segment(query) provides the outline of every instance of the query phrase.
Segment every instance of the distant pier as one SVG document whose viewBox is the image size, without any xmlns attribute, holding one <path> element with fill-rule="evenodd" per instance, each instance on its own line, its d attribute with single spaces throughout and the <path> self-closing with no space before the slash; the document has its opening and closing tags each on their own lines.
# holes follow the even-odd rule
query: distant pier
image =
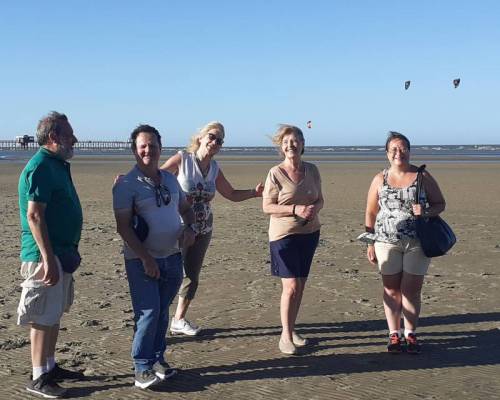
<svg viewBox="0 0 500 400">
<path fill-rule="evenodd" d="M 75 144 L 74 148 L 77 150 L 89 150 L 98 151 L 121 150 L 130 149 L 130 142 L 126 141 L 80 141 Z M 0 150 L 18 151 L 31 150 L 35 150 L 39 148 L 39 145 L 35 142 L 21 142 L 18 140 L 0 140 Z"/>
</svg>

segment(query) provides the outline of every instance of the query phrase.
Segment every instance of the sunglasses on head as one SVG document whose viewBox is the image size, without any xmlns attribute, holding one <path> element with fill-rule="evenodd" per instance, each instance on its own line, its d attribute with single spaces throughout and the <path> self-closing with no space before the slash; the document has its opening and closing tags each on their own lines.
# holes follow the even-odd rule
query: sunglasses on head
<svg viewBox="0 0 500 400">
<path fill-rule="evenodd" d="M 215 141 L 216 144 L 220 146 L 224 143 L 224 140 L 221 138 L 217 137 L 217 135 L 210 133 L 209 132 L 208 137 L 210 141 Z"/>
<path fill-rule="evenodd" d="M 171 195 L 169 189 L 164 185 L 160 185 L 155 187 L 156 200 L 158 208 L 159 206 L 160 208 L 163 200 L 163 204 L 167 206 L 170 203 L 171 199 Z"/>
</svg>

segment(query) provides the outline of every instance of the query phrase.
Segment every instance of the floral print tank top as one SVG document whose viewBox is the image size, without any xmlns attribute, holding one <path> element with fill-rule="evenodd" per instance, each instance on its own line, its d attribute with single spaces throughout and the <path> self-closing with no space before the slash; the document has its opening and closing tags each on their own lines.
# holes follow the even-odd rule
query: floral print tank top
<svg viewBox="0 0 500 400">
<path fill-rule="evenodd" d="M 210 204 L 216 193 L 216 184 L 215 182 L 219 172 L 218 163 L 214 160 L 210 160 L 210 167 L 208 173 L 204 176 L 196 160 L 196 155 L 192 153 L 180 151 L 181 159 L 182 160 L 177 177 L 179 183 L 194 211 L 196 220 L 193 229 L 197 235 L 212 232 L 213 228 L 213 216 Z"/>
<path fill-rule="evenodd" d="M 384 168 L 383 175 L 383 184 L 379 190 L 379 199 L 378 203 L 380 208 L 376 218 L 375 227 L 375 236 L 377 241 L 395 243 L 404 238 L 416 238 L 415 217 L 412 210 L 412 205 L 416 203 L 417 179 L 410 186 L 403 188 L 396 188 L 389 185 L 387 180 L 388 174 L 388 170 Z M 422 190 L 420 203 L 426 203 L 424 190 Z"/>
</svg>

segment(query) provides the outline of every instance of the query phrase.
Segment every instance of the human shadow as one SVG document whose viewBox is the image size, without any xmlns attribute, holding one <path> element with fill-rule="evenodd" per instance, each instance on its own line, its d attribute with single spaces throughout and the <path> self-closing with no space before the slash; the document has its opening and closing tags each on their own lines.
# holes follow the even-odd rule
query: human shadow
<svg viewBox="0 0 500 400">
<path fill-rule="evenodd" d="M 174 335 L 169 338 L 169 343 L 172 344 L 193 341 L 204 341 L 208 340 L 229 338 L 248 337 L 262 337 L 281 333 L 281 326 L 273 325 L 275 326 L 255 326 L 241 327 L 219 328 L 208 328 L 203 330 L 199 336 L 184 336 Z M 298 332 L 306 334 L 327 334 L 357 332 L 362 332 L 385 331 L 387 328 L 387 323 L 385 319 L 379 319 L 375 320 L 368 320 L 316 323 L 298 323 L 296 326 Z M 419 318 L 419 325 L 422 327 L 442 325 L 449 325 L 500 321 L 500 312 L 492 312 L 488 313 L 473 313 L 423 317 Z"/>
<path fill-rule="evenodd" d="M 497 365 L 500 361 L 500 351 L 497 344 L 500 339 L 500 332 L 496 328 L 483 331 L 478 330 L 461 332 L 442 332 L 426 336 L 423 354 L 418 355 L 402 354 L 396 356 L 385 352 L 385 338 L 380 343 L 384 350 L 380 352 L 367 352 L 355 354 L 314 355 L 328 346 L 319 346 L 310 353 L 299 356 L 289 357 L 285 356 L 271 359 L 246 361 L 237 363 L 191 369 L 183 371 L 175 382 L 157 390 L 172 392 L 194 392 L 204 390 L 211 385 L 230 383 L 241 381 L 251 381 L 267 379 L 280 379 L 298 377 L 331 376 L 339 374 L 354 374 L 370 372 L 409 371 L 428 369 L 440 369 L 454 367 Z M 453 334 L 454 337 L 439 338 L 439 336 L 448 336 Z"/>
<path fill-rule="evenodd" d="M 387 329 L 385 320 L 371 320 L 369 321 L 352 321 L 337 323 L 311 323 L 299 325 L 301 333 L 319 333 L 325 336 L 313 339 L 312 345 L 298 356 L 289 357 L 285 356 L 270 359 L 246 361 L 235 363 L 184 370 L 171 385 L 157 390 L 172 392 L 192 392 L 201 391 L 212 385 L 246 381 L 269 379 L 280 379 L 296 377 L 331 376 L 339 374 L 353 374 L 369 372 L 382 372 L 496 365 L 500 364 L 500 332 L 497 328 L 481 330 L 477 329 L 448 330 L 444 329 L 423 334 L 424 341 L 423 352 L 419 355 L 402 354 L 395 356 L 385 351 L 387 337 L 385 331 Z M 441 326 L 500 321 L 500 312 L 421 317 L 421 326 Z M 281 327 L 268 327 L 224 328 L 216 331 L 215 338 L 230 337 L 274 335 Z M 354 354 L 335 354 L 323 355 L 324 351 L 336 348 L 377 346 L 381 348 L 380 352 L 367 351 Z M 337 337 L 335 333 L 355 333 L 359 334 Z M 359 339 L 358 343 L 344 343 L 348 339 Z M 385 332 L 365 335 L 363 332 L 381 331 Z M 330 343 L 338 338 L 340 343 Z"/>
<path fill-rule="evenodd" d="M 408 371 L 417 370 L 496 365 L 500 364 L 500 332 L 497 328 L 480 330 L 475 325 L 473 329 L 442 329 L 449 325 L 471 324 L 500 321 L 500 311 L 490 313 L 474 313 L 424 317 L 420 319 L 421 325 L 427 327 L 433 326 L 442 328 L 436 331 L 423 333 L 423 352 L 419 355 L 402 354 L 396 355 L 388 354 L 385 350 L 387 337 L 385 320 L 352 321 L 320 323 L 307 323 L 298 325 L 298 331 L 305 334 L 316 334 L 311 339 L 311 345 L 301 351 L 299 356 L 287 356 L 200 367 L 182 370 L 177 376 L 154 388 L 156 392 L 177 393 L 201 392 L 214 385 L 238 382 L 299 377 L 332 376 L 340 374 L 356 374 L 370 372 Z M 100 385 L 68 388 L 68 397 L 81 397 L 108 390 L 130 387 L 133 374 L 124 375 L 94 376 L 87 380 L 105 383 Z M 199 340 L 261 336 L 277 336 L 281 330 L 281 326 L 250 326 L 246 327 L 210 329 L 211 334 L 193 339 Z M 323 354 L 327 350 L 331 351 L 337 349 L 358 348 L 357 353 Z M 176 336 L 170 339 L 170 344 L 175 341 L 194 340 L 189 337 Z M 373 351 L 373 346 L 380 346 L 380 351 Z"/>
<path fill-rule="evenodd" d="M 131 386 L 132 379 L 134 375 L 132 374 L 122 374 L 118 375 L 95 375 L 87 376 L 78 382 L 86 386 L 81 386 L 71 387 L 71 382 L 68 382 L 65 386 L 67 390 L 65 397 L 70 398 L 75 398 L 89 396 L 95 393 L 114 389 L 118 389 Z M 105 384 L 99 384 L 91 386 L 88 385 L 89 382 L 105 382 Z M 123 380 L 127 380 L 126 384 Z"/>
</svg>

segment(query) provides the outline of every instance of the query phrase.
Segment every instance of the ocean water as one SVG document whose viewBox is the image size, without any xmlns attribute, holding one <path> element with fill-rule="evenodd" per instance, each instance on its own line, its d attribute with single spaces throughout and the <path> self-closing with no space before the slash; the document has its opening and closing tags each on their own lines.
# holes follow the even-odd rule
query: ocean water
<svg viewBox="0 0 500 400">
<path fill-rule="evenodd" d="M 500 145 L 437 145 L 412 146 L 411 151 L 412 157 L 451 158 L 496 158 L 500 159 Z M 308 157 L 318 157 L 318 162 L 323 158 L 387 158 L 384 146 L 306 146 L 304 155 Z M 234 147 L 221 149 L 221 154 L 232 156 L 272 156 L 278 154 L 276 147 Z"/>
<path fill-rule="evenodd" d="M 433 145 L 411 146 L 411 157 L 420 161 L 445 162 L 500 162 L 500 144 L 498 145 Z M 386 158 L 385 148 L 381 146 L 306 146 L 304 157 L 311 161 L 320 162 L 379 162 Z M 222 147 L 219 155 L 222 159 L 228 159 L 224 162 L 247 162 L 253 159 L 256 162 L 262 162 L 268 159 L 275 159 L 279 157 L 277 148 L 270 147 Z M 111 161 L 126 158 L 132 155 L 130 148 L 120 148 L 122 149 L 96 150 L 75 149 L 75 158 L 79 160 L 98 158 L 103 158 Z M 0 150 L 0 163 L 11 162 L 23 162 L 28 159 L 34 154 L 35 150 L 20 150 Z M 162 159 L 182 149 L 178 147 L 165 147 L 162 151 Z"/>
</svg>

